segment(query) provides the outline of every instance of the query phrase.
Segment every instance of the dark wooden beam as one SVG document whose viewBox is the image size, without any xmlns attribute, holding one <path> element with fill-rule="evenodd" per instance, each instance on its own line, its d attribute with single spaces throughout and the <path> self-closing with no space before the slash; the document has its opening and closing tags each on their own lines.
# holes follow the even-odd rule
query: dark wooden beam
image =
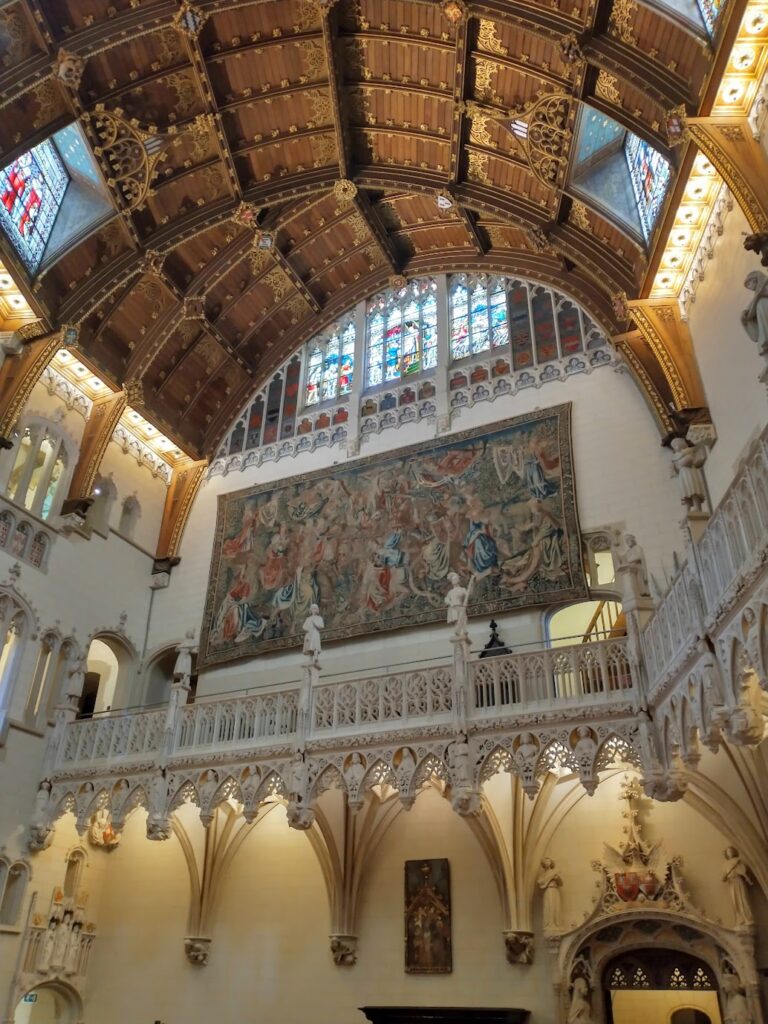
<svg viewBox="0 0 768 1024">
<path fill-rule="evenodd" d="M 298 293 L 304 298 L 315 313 L 320 312 L 321 305 L 309 289 L 304 281 L 293 266 L 287 256 L 275 245 L 272 250 L 272 254 L 277 264 L 284 272 Z"/>
<path fill-rule="evenodd" d="M 457 203 L 455 208 L 457 212 L 459 220 L 464 228 L 469 239 L 471 245 L 478 255 L 484 256 L 488 250 L 486 245 L 480 234 L 473 214 L 462 205 Z"/>
<path fill-rule="evenodd" d="M 393 275 L 401 272 L 401 263 L 394 245 L 386 228 L 366 193 L 359 190 L 354 200 L 354 205 L 366 223 L 376 245 L 389 266 Z"/>
<path fill-rule="evenodd" d="M 449 160 L 449 184 L 457 183 L 461 173 L 462 144 L 466 118 L 464 111 L 471 47 L 473 20 L 469 15 L 457 23 L 454 59 L 453 101 L 454 107 Z"/>
<path fill-rule="evenodd" d="M 323 45 L 328 72 L 328 86 L 330 94 L 334 129 L 336 134 L 338 155 L 339 177 L 344 180 L 350 177 L 351 159 L 351 143 L 346 120 L 343 101 L 343 70 L 336 47 L 338 36 L 338 12 L 335 4 L 323 11 L 322 20 Z"/>
</svg>

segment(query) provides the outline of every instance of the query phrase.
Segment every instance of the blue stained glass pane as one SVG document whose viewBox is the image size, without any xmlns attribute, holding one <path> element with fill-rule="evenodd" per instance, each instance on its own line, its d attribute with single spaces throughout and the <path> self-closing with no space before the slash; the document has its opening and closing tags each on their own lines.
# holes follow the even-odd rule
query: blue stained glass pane
<svg viewBox="0 0 768 1024">
<path fill-rule="evenodd" d="M 469 336 L 468 319 L 466 313 L 453 318 L 451 329 L 451 355 L 454 360 L 463 358 L 469 354 Z"/>
<path fill-rule="evenodd" d="M 422 361 L 424 369 L 430 369 L 437 365 L 437 339 L 436 330 L 430 325 L 424 328 L 422 336 Z"/>
<path fill-rule="evenodd" d="M 649 239 L 661 208 L 670 179 L 670 165 L 662 156 L 647 143 L 629 131 L 626 137 L 624 151 L 645 239 Z"/>
<path fill-rule="evenodd" d="M 30 273 L 34 273 L 39 266 L 70 179 L 53 143 L 48 139 L 0 170 L 0 224 Z"/>
</svg>

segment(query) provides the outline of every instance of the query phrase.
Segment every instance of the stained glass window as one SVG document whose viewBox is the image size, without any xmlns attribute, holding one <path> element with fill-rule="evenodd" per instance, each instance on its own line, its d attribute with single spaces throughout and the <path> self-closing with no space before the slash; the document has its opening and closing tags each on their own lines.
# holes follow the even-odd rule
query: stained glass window
<svg viewBox="0 0 768 1024">
<path fill-rule="evenodd" d="M 30 273 L 34 273 L 39 266 L 70 180 L 69 176 L 53 142 L 46 140 L 5 167 L 0 172 L 0 224 Z"/>
<path fill-rule="evenodd" d="M 467 275 L 458 275 L 453 278 L 450 293 L 450 345 L 451 355 L 454 360 L 506 345 L 509 339 L 509 332 L 505 280 L 500 278 L 471 277 Z"/>
<path fill-rule="evenodd" d="M 355 323 L 351 320 L 345 324 L 334 326 L 330 335 L 313 340 L 308 347 L 305 393 L 305 404 L 308 406 L 335 399 L 339 396 L 349 393 L 352 386 L 354 370 Z"/>
<path fill-rule="evenodd" d="M 646 242 L 650 238 L 664 199 L 670 179 L 670 166 L 666 159 L 643 140 L 629 131 L 625 138 L 624 150 L 643 232 Z"/>
<path fill-rule="evenodd" d="M 367 368 L 366 385 L 370 387 L 386 382 L 397 380 L 417 372 L 434 368 L 437 362 L 437 319 L 436 284 L 431 278 L 409 282 L 405 287 L 380 294 L 369 303 L 367 319 Z"/>
<path fill-rule="evenodd" d="M 715 26 L 719 15 L 724 6 L 725 0 L 697 0 L 700 12 L 708 32 L 710 36 L 714 34 Z"/>
</svg>

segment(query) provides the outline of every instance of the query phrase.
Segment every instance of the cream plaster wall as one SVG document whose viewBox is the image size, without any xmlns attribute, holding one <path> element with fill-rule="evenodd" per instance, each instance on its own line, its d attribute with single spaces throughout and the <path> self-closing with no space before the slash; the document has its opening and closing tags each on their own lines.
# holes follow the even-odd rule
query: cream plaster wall
<svg viewBox="0 0 768 1024">
<path fill-rule="evenodd" d="M 670 1024 L 674 1011 L 684 1008 L 695 1008 L 707 1013 L 712 1024 L 722 1024 L 717 994 L 713 992 L 635 991 L 617 991 L 612 996 L 612 1005 L 614 1017 L 614 1024 Z"/>
<path fill-rule="evenodd" d="M 236 1024 L 251 1007 L 260 1020 L 285 1024 L 362 1024 L 357 1007 L 376 1004 L 521 1006 L 532 1009 L 531 1024 L 551 1024 L 558 1020 L 551 964 L 537 927 L 537 953 L 533 966 L 510 965 L 505 958 L 499 896 L 486 857 L 470 828 L 434 789 L 427 789 L 409 812 L 401 811 L 365 864 L 358 914 L 358 963 L 352 968 L 336 968 L 329 953 L 330 914 L 322 872 L 307 836 L 288 828 L 282 806 L 277 804 L 251 831 L 218 884 L 209 966 L 192 967 L 182 953 L 189 906 L 188 869 L 177 837 L 161 844 L 145 839 L 143 810 L 130 816 L 121 845 L 112 853 L 90 850 L 91 872 L 106 881 L 98 898 L 98 937 L 91 964 L 86 1023 L 106 1019 L 121 1022 L 162 1020 L 168 1024 L 203 1024 L 215 1014 L 218 1024 Z M 603 841 L 616 845 L 621 837 L 621 809 L 617 797 L 622 772 L 603 782 L 595 797 L 579 799 L 561 821 L 553 812 L 574 786 L 569 779 L 562 780 L 547 806 L 537 810 L 546 853 L 553 856 L 562 875 L 566 925 L 590 908 L 595 876 L 589 862 L 602 854 Z M 406 976 L 403 967 L 403 861 L 446 856 L 450 861 L 453 920 L 454 972 L 444 976 Z M 696 902 L 712 919 L 728 913 L 728 897 L 719 875 L 723 835 L 684 804 L 654 805 L 646 814 L 647 836 L 683 858 L 683 876 Z M 499 775 L 487 790 L 503 833 L 511 840 L 510 779 Z M 178 812 L 199 857 L 204 833 L 192 806 Z M 50 872 L 59 860 L 50 850 L 34 860 Z M 320 798 L 331 823 L 337 793 Z M 553 836 L 547 836 L 547 826 L 558 822 Z"/>
<path fill-rule="evenodd" d="M 765 365 L 741 324 L 740 315 L 754 295 L 742 287 L 748 272 L 761 269 L 759 259 L 743 249 L 743 234 L 748 232 L 747 221 L 736 203 L 725 220 L 723 235 L 717 242 L 714 256 L 698 289 L 695 302 L 690 308 L 689 325 L 709 406 L 718 435 L 718 439 L 708 459 L 705 470 L 712 500 L 715 504 L 720 500 L 735 474 L 737 465 L 751 439 L 759 433 L 768 421 L 768 407 L 765 388 L 757 379 Z"/>
<path fill-rule="evenodd" d="M 490 404 L 482 402 L 453 421 L 453 429 L 459 431 L 565 401 L 571 401 L 577 502 L 583 531 L 615 523 L 635 533 L 646 553 L 649 568 L 660 582 L 672 567 L 672 550 L 682 551 L 683 539 L 679 527 L 679 496 L 651 415 L 629 374 L 601 368 L 590 375 L 582 375 Z M 150 649 L 179 640 L 190 626 L 200 627 L 210 562 L 218 495 L 347 462 L 343 449 L 320 450 L 204 482 L 198 494 L 181 545 L 182 564 L 173 571 L 170 588 L 156 594 L 150 634 Z M 390 633 L 370 639 L 330 645 L 323 656 L 324 677 L 363 667 L 382 670 L 406 662 L 450 660 L 451 653 L 445 628 L 424 628 Z M 229 691 L 298 680 L 301 663 L 296 651 L 205 672 L 198 693 Z M 504 640 L 516 646 L 538 642 L 543 634 L 541 612 L 497 616 Z M 361 453 L 365 457 L 434 437 L 434 425 L 424 424 L 384 432 L 364 443 Z M 473 648 L 482 647 L 488 636 L 486 620 L 477 620 L 469 625 Z"/>
</svg>

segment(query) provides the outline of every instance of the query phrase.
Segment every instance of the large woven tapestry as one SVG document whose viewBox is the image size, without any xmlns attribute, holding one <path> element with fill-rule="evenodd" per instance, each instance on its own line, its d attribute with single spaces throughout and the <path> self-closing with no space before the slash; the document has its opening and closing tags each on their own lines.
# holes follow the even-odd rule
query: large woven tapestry
<svg viewBox="0 0 768 1024">
<path fill-rule="evenodd" d="M 199 656 L 203 666 L 302 644 L 302 626 L 312 603 L 318 603 L 325 623 L 323 642 L 444 620 L 449 571 L 458 571 L 464 584 L 470 583 L 469 615 L 480 615 L 583 598 L 588 593 L 581 559 L 570 436 L 570 404 L 504 421 L 490 430 L 481 428 L 333 468 L 221 496 Z"/>
</svg>

